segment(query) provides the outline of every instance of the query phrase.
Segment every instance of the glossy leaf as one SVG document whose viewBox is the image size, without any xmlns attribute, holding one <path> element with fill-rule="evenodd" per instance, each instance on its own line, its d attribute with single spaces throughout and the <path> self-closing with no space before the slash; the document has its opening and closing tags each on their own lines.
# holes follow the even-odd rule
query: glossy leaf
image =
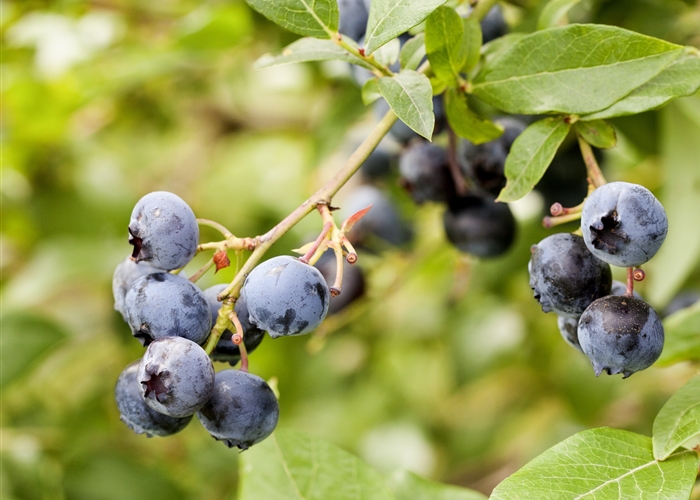
<svg viewBox="0 0 700 500">
<path fill-rule="evenodd" d="M 659 460 L 664 460 L 683 444 L 692 438 L 700 434 L 700 375 L 696 375 L 687 382 L 683 387 L 673 394 L 657 415 L 653 425 L 653 443 L 654 457 Z"/>
<path fill-rule="evenodd" d="M 314 61 L 339 60 L 358 65 L 370 70 L 373 67 L 363 59 L 355 56 L 345 50 L 330 40 L 322 40 L 315 38 L 302 38 L 284 48 L 280 54 L 275 56 L 267 54 L 256 61 L 255 68 L 260 69 L 283 64 Z M 355 43 L 349 40 L 348 43 Z"/>
<path fill-rule="evenodd" d="M 500 136 L 503 132 L 503 128 L 498 124 L 482 118 L 470 109 L 466 95 L 458 89 L 454 88 L 449 88 L 445 94 L 445 109 L 448 121 L 452 129 L 457 135 L 470 141 L 475 144 L 479 144 L 490 141 Z"/>
<path fill-rule="evenodd" d="M 330 39 L 332 33 L 338 30 L 338 8 L 336 0 L 246 0 L 251 7 L 275 23 L 292 32 L 305 36 L 324 39 Z"/>
<path fill-rule="evenodd" d="M 550 164 L 559 146 L 567 136 L 570 126 L 563 117 L 553 117 L 538 121 L 530 125 L 517 137 L 512 146 L 505 165 L 506 185 L 500 193 L 497 201 L 507 202 L 516 201 L 529 193 L 541 178 Z"/>
<path fill-rule="evenodd" d="M 653 458 L 651 438 L 627 431 L 607 428 L 598 428 L 578 433 L 544 452 L 497 486 L 490 498 L 494 500 L 513 499 L 533 499 L 541 500 L 567 498 L 613 499 L 639 498 L 678 499 L 688 498 L 695 482 L 699 460 L 697 453 L 690 451 L 677 453 L 664 462 L 658 462 Z"/>
<path fill-rule="evenodd" d="M 595 147 L 602 149 L 606 149 L 614 147 L 616 145 L 617 139 L 615 129 L 609 124 L 602 120 L 593 120 L 591 121 L 580 121 L 575 124 L 577 132 L 583 137 L 586 142 Z"/>
<path fill-rule="evenodd" d="M 366 53 L 370 54 L 389 41 L 425 20 L 433 10 L 445 3 L 446 0 L 423 0 L 419 2 L 408 0 L 372 0 L 365 39 Z"/>
<path fill-rule="evenodd" d="M 683 53 L 683 47 L 616 27 L 597 25 L 572 25 L 535 32 L 522 38 L 505 53 L 484 65 L 474 81 L 473 93 L 491 105 L 511 113 L 535 114 L 556 112 L 578 114 L 591 113 L 608 107 L 651 79 Z"/>
<path fill-rule="evenodd" d="M 541 12 L 538 20 L 537 29 L 541 30 L 552 27 L 557 26 L 572 7 L 581 1 L 579 0 L 550 0 Z"/>
<path fill-rule="evenodd" d="M 427 19 L 425 25 L 425 42 L 427 55 L 435 75 L 448 84 L 457 85 L 460 73 L 467 62 L 467 53 L 465 41 L 464 24 L 462 19 L 453 8 L 442 6 L 436 9 Z"/>
<path fill-rule="evenodd" d="M 635 114 L 658 108 L 673 98 L 687 96 L 695 93 L 700 87 L 700 55 L 695 51 L 688 50 L 668 66 L 659 74 L 647 83 L 636 89 L 623 99 L 603 110 L 584 117 L 586 119 L 598 119 Z"/>
<path fill-rule="evenodd" d="M 427 139 L 431 139 L 434 126 L 434 117 L 432 103 L 432 89 L 429 79 L 424 75 L 410 70 L 406 70 L 392 77 L 381 77 L 378 82 L 379 90 L 399 119 L 416 132 Z"/>
<path fill-rule="evenodd" d="M 399 59 L 401 68 L 404 69 L 416 70 L 424 59 L 426 55 L 425 38 L 424 33 L 420 33 L 406 42 L 402 47 Z"/>
<path fill-rule="evenodd" d="M 288 431 L 276 431 L 273 435 L 240 455 L 241 465 L 240 471 L 241 483 L 239 498 L 243 500 L 284 500 L 292 498 L 302 500 L 393 500 L 393 496 L 380 475 L 353 455 L 339 448 L 320 440 L 300 433 Z"/>
<path fill-rule="evenodd" d="M 408 471 L 403 470 L 395 473 L 390 479 L 389 484 L 395 496 L 396 500 L 486 500 L 486 496 L 479 492 L 472 490 L 451 485 L 430 481 Z"/>
</svg>

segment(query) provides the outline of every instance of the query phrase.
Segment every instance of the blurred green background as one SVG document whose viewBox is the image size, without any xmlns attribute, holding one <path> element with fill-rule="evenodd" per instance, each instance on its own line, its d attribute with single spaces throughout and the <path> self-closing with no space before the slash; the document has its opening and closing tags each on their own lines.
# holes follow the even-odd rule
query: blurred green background
<svg viewBox="0 0 700 500">
<path fill-rule="evenodd" d="M 176 437 L 147 439 L 136 435 L 120 421 L 112 393 L 118 374 L 143 352 L 112 305 L 111 278 L 115 266 L 130 252 L 126 229 L 133 204 L 149 190 L 171 190 L 186 200 L 199 217 L 217 220 L 242 237 L 264 233 L 329 179 L 374 122 L 344 64 L 293 65 L 253 71 L 253 62 L 263 54 L 278 51 L 296 38 L 253 12 L 243 1 L 153 0 L 0 1 L 2 32 L 2 329 L 1 486 L 2 499 L 204 499 L 236 497 L 238 452 L 212 440 L 196 420 Z M 486 493 L 538 453 L 581 429 L 608 425 L 650 434 L 653 418 L 668 397 L 697 370 L 690 364 L 648 369 L 625 381 L 618 377 L 595 377 L 587 359 L 561 341 L 554 314 L 543 315 L 528 286 L 529 247 L 552 232 L 540 228 L 543 200 L 535 194 L 512 206 L 520 222 L 517 243 L 504 258 L 485 262 L 462 256 L 445 242 L 439 205 L 416 208 L 391 178 L 384 183 L 415 228 L 416 239 L 409 248 L 359 256 L 368 280 L 367 296 L 308 336 L 265 341 L 251 357 L 251 372 L 278 383 L 281 411 L 279 427 L 306 432 L 348 449 L 384 473 L 402 467 L 434 479 L 475 488 Z M 607 179 L 640 182 L 659 194 L 669 210 L 670 234 L 661 254 L 647 266 L 648 279 L 637 288 L 660 311 L 679 290 L 698 287 L 700 240 L 682 229 L 684 225 L 697 234 L 700 143 L 700 95 L 643 115 L 615 120 L 620 145 L 603 156 Z M 700 4 L 677 0 L 582 1 L 570 14 L 572 21 L 613 24 L 678 43 L 700 46 Z M 543 2 L 523 0 L 505 5 L 506 17 L 514 30 L 532 31 Z M 312 214 L 283 238 L 270 254 L 289 253 L 321 229 L 319 216 Z M 201 287 L 233 279 L 231 269 L 204 276 Z M 199 255 L 186 271 L 192 274 L 209 256 Z M 217 239 L 217 233 L 203 228 L 202 242 Z M 346 186 L 338 195 L 339 206 L 353 186 Z"/>
</svg>

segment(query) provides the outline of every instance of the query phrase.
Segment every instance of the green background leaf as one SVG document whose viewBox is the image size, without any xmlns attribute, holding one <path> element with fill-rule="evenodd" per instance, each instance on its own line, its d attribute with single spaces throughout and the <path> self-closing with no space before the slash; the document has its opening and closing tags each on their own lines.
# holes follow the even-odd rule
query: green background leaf
<svg viewBox="0 0 700 500">
<path fill-rule="evenodd" d="M 425 25 L 425 42 L 426 50 L 433 72 L 446 83 L 455 85 L 458 80 L 459 74 L 467 62 L 467 48 L 465 37 L 463 20 L 452 7 L 440 6 L 428 16 Z"/>
<path fill-rule="evenodd" d="M 408 471 L 397 471 L 390 479 L 390 486 L 395 496 L 396 500 L 486 500 L 487 497 L 481 493 L 472 490 L 430 481 Z"/>
<path fill-rule="evenodd" d="M 370 54 L 389 41 L 425 20 L 431 12 L 444 3 L 447 0 L 423 0 L 419 2 L 408 0 L 372 0 L 365 39 L 366 53 Z"/>
<path fill-rule="evenodd" d="M 413 37 L 406 42 L 401 49 L 399 60 L 401 68 L 404 69 L 416 70 L 419 66 L 426 55 L 425 40 L 424 33 L 420 33 L 414 37 Z"/>
<path fill-rule="evenodd" d="M 469 108 L 467 97 L 464 93 L 455 88 L 449 88 L 445 94 L 445 110 L 450 126 L 457 135 L 470 141 L 475 144 L 481 144 L 497 138 L 503 133 L 503 128 L 497 124 L 482 118 Z"/>
<path fill-rule="evenodd" d="M 543 9 L 539 17 L 537 27 L 540 30 L 556 26 L 574 5 L 580 2 L 580 0 L 550 0 Z"/>
<path fill-rule="evenodd" d="M 572 25 L 560 28 L 553 28 L 533 33 L 523 38 L 504 54 L 485 65 L 474 80 L 473 93 L 490 104 L 507 112 L 530 114 L 557 112 L 579 114 L 590 113 L 608 107 L 658 74 L 684 51 L 680 46 L 615 27 L 595 25 Z"/>
<path fill-rule="evenodd" d="M 297 432 L 287 431 L 276 431 L 267 439 L 251 448 L 242 455 L 240 500 L 284 500 L 288 499 L 311 500 L 345 499 L 352 500 L 393 500 L 393 496 L 380 475 L 353 455 L 335 446 L 318 439 Z"/>
<path fill-rule="evenodd" d="M 407 125 L 416 132 L 427 139 L 431 140 L 435 120 L 432 107 L 432 89 L 429 79 L 424 75 L 408 69 L 391 77 L 383 77 L 379 79 L 379 90 L 397 116 Z"/>
<path fill-rule="evenodd" d="M 379 93 L 378 80 L 375 78 L 371 78 L 366 81 L 361 90 L 362 99 L 364 104 L 368 105 L 372 103 L 383 96 Z"/>
<path fill-rule="evenodd" d="M 664 348 L 656 365 L 662 366 L 689 360 L 700 360 L 700 303 L 696 303 L 692 307 L 680 310 L 663 320 L 665 337 Z"/>
<path fill-rule="evenodd" d="M 700 375 L 696 375 L 687 382 L 683 387 L 673 394 L 667 403 L 662 407 L 653 424 L 653 443 L 654 457 L 658 460 L 664 460 L 669 456 L 679 447 L 690 439 L 700 434 Z"/>
<path fill-rule="evenodd" d="M 508 202 L 517 200 L 529 193 L 541 178 L 552 160 L 559 146 L 563 141 L 568 133 L 570 126 L 562 117 L 551 117 L 536 122 L 527 127 L 515 140 L 506 161 L 505 172 L 507 183 L 499 195 L 498 201 Z"/>
<path fill-rule="evenodd" d="M 634 498 L 687 499 L 695 482 L 699 460 L 697 453 L 689 451 L 682 452 L 663 462 L 654 461 L 651 439 L 628 431 L 606 428 L 598 428 L 578 433 L 546 451 L 497 486 L 490 498 L 494 500 L 509 499 L 539 499 L 582 498 L 619 499 Z"/>
<path fill-rule="evenodd" d="M 332 60 L 339 60 L 358 65 L 370 70 L 373 70 L 372 66 L 363 59 L 355 56 L 339 46 L 330 40 L 325 40 L 314 38 L 302 38 L 284 48 L 280 54 L 275 56 L 271 55 L 266 55 L 257 60 L 255 64 L 255 69 L 262 69 L 278 65 L 301 62 Z"/>
<path fill-rule="evenodd" d="M 331 37 L 330 33 L 338 30 L 338 9 L 336 0 L 246 0 L 251 7 L 275 23 L 295 33 L 316 38 L 327 39 Z"/>
<path fill-rule="evenodd" d="M 591 121 L 580 121 L 576 122 L 575 127 L 578 133 L 592 146 L 602 149 L 608 149 L 614 147 L 617 141 L 615 129 L 609 124 L 601 120 L 593 120 Z"/>
</svg>

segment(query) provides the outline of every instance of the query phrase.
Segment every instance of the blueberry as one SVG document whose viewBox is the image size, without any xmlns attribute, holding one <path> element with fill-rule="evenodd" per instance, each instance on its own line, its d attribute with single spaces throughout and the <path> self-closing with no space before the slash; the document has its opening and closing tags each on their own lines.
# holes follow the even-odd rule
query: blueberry
<svg viewBox="0 0 700 500">
<path fill-rule="evenodd" d="M 342 294 L 330 298 L 328 314 L 335 314 L 339 312 L 364 294 L 365 288 L 365 282 L 362 270 L 358 265 L 351 265 L 344 259 L 343 267 Z M 334 251 L 329 249 L 321 257 L 315 264 L 325 279 L 328 285 L 332 286 L 335 280 L 337 269 L 337 263 Z"/>
<path fill-rule="evenodd" d="M 202 407 L 211 397 L 214 385 L 214 370 L 210 358 L 200 346 L 191 341 L 181 337 L 167 337 L 151 342 L 138 366 L 137 379 L 140 385 L 140 393 L 149 407 L 163 414 L 180 418 L 190 416 Z"/>
<path fill-rule="evenodd" d="M 480 23 L 482 31 L 483 44 L 485 44 L 508 33 L 508 26 L 505 21 L 503 14 L 499 6 L 497 5 L 492 7 Z"/>
<path fill-rule="evenodd" d="M 323 277 L 317 269 L 290 256 L 278 256 L 263 262 L 253 269 L 246 279 L 241 292 L 248 306 L 250 321 L 259 328 L 268 332 L 272 338 L 304 334 L 315 330 L 324 319 L 328 311 L 330 295 L 330 290 Z"/>
<path fill-rule="evenodd" d="M 579 321 L 578 336 L 582 350 L 591 361 L 597 377 L 604 371 L 611 375 L 621 373 L 625 379 L 636 372 L 649 367 L 658 359 L 662 352 L 664 341 L 664 332 L 662 323 L 656 312 L 644 301 L 628 297 L 611 295 L 595 300 L 583 313 Z"/>
<path fill-rule="evenodd" d="M 195 215 L 187 203 L 173 193 L 160 191 L 150 193 L 141 198 L 134 207 L 129 225 L 129 242 L 134 246 L 132 257 L 138 262 L 144 261 L 159 269 L 172 270 L 185 266 L 193 257 L 197 249 L 199 237 L 199 230 Z"/>
<path fill-rule="evenodd" d="M 580 351 L 583 352 L 579 343 L 577 330 L 579 317 L 573 318 L 558 316 L 557 324 L 563 339 L 571 346 Z"/>
<path fill-rule="evenodd" d="M 479 145 L 474 144 L 467 140 L 461 141 L 458 150 L 458 156 L 461 168 L 467 176 L 475 182 L 478 186 L 492 194 L 496 197 L 507 183 L 504 171 L 506 159 L 515 140 L 526 127 L 525 122 L 511 117 L 494 120 L 504 126 L 504 133 L 496 139 Z"/>
<path fill-rule="evenodd" d="M 376 237 L 391 245 L 398 246 L 405 244 L 411 239 L 410 229 L 405 226 L 393 204 L 381 190 L 376 187 L 368 185 L 362 185 L 353 190 L 347 197 L 343 206 L 343 215 L 347 217 L 371 205 L 371 209 L 361 220 L 357 222 L 348 235 L 353 244 L 363 245 L 370 243 L 372 239 Z"/>
<path fill-rule="evenodd" d="M 508 205 L 504 203 L 496 203 L 491 197 L 474 194 L 470 194 L 463 197 L 454 198 L 448 203 L 448 207 L 443 216 L 443 221 L 446 235 L 449 241 L 461 251 L 485 258 L 499 256 L 506 252 L 514 241 L 516 229 L 515 220 Z"/>
<path fill-rule="evenodd" d="M 241 296 L 236 301 L 234 308 L 243 329 L 244 343 L 248 354 L 254 351 L 260 344 L 264 337 L 264 331 L 259 329 L 250 323 L 248 310 L 245 298 Z M 217 361 L 228 362 L 231 366 L 235 366 L 240 360 L 240 347 L 232 342 L 232 332 L 227 329 L 222 335 L 211 354 L 212 360 Z M 218 313 L 222 305 L 217 299 L 218 294 L 222 292 L 228 285 L 220 284 L 205 289 L 203 293 L 209 304 L 212 316 L 212 329 L 217 318 Z"/>
<path fill-rule="evenodd" d="M 447 150 L 423 140 L 416 140 L 403 150 L 399 157 L 399 168 L 402 184 L 408 191 L 415 202 L 421 204 L 427 201 L 444 202 L 456 196 L 456 190 L 453 178 L 449 167 Z"/>
<path fill-rule="evenodd" d="M 582 314 L 591 302 L 610 293 L 612 282 L 612 274 L 609 265 L 595 257 L 587 248 L 581 237 L 570 233 L 557 233 L 544 239 L 532 247 L 532 253 L 528 268 L 530 275 L 530 285 L 534 292 L 534 297 L 541 305 L 544 312 L 555 312 L 561 316 L 574 318 Z"/>
<path fill-rule="evenodd" d="M 149 437 L 156 436 L 166 436 L 174 434 L 186 428 L 193 416 L 181 418 L 171 417 L 154 410 L 147 405 L 140 392 L 137 374 L 139 359 L 126 367 L 119 376 L 115 389 L 115 395 L 118 408 L 120 412 L 120 419 L 137 434 L 145 434 Z"/>
<path fill-rule="evenodd" d="M 359 171 L 364 178 L 371 181 L 387 177 L 391 172 L 395 160 L 395 156 L 383 142 L 376 147 L 361 166 Z"/>
<path fill-rule="evenodd" d="M 263 379 L 255 375 L 238 370 L 224 370 L 217 373 L 213 393 L 210 399 L 197 413 L 198 418 L 207 431 L 216 439 L 224 442 L 230 448 L 234 446 L 244 450 L 268 437 L 276 427 L 279 416 L 279 406 L 273 391 Z"/>
<path fill-rule="evenodd" d="M 664 208 L 649 190 L 640 185 L 623 182 L 612 182 L 599 187 L 585 200 L 582 211 L 581 224 L 584 239 L 590 251 L 600 259 L 612 265 L 623 267 L 632 267 L 642 265 L 653 257 L 662 245 L 668 231 L 668 222 Z"/>
<path fill-rule="evenodd" d="M 134 336 L 145 346 L 156 339 L 165 337 L 178 336 L 186 338 L 200 344 L 207 339 L 211 326 L 211 313 L 206 299 L 197 286 L 181 276 L 161 272 L 147 275 L 137 279 L 127 293 L 125 299 L 125 309 L 127 320 Z"/>
<path fill-rule="evenodd" d="M 556 201 L 566 208 L 578 205 L 588 194 L 587 170 L 577 143 L 573 142 L 569 145 L 563 145 L 557 153 L 541 179 L 537 184 L 536 189 L 544 196 L 546 215 L 550 215 L 549 209 Z M 599 164 L 604 160 L 600 149 L 592 148 L 596 159 Z"/>
<path fill-rule="evenodd" d="M 671 300 L 664 310 L 664 315 L 668 316 L 676 312 L 694 305 L 700 298 L 700 293 L 696 290 L 686 290 L 681 292 Z"/>
<path fill-rule="evenodd" d="M 125 309 L 125 298 L 128 291 L 136 279 L 145 275 L 164 271 L 155 268 L 146 262 L 136 262 L 130 257 L 128 257 L 118 265 L 114 271 L 112 285 L 114 300 L 114 309 L 120 313 L 126 322 L 127 320 Z"/>
<path fill-rule="evenodd" d="M 368 19 L 368 10 L 365 5 L 363 0 L 337 0 L 339 15 L 339 24 L 338 31 L 343 35 L 347 36 L 353 40 L 358 41 L 364 37 Z"/>
</svg>

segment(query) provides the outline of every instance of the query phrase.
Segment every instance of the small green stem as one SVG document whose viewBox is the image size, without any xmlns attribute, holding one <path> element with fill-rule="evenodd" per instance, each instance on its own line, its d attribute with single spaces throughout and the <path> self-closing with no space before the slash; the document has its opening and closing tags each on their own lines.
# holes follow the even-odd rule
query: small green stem
<svg viewBox="0 0 700 500">
<path fill-rule="evenodd" d="M 229 327 L 230 323 L 229 314 L 233 312 L 234 308 L 235 300 L 225 300 L 223 303 L 219 311 L 216 322 L 204 347 L 205 352 L 209 355 L 212 353 L 224 331 Z"/>
<path fill-rule="evenodd" d="M 339 35 L 332 38 L 335 43 L 353 55 L 365 61 L 379 72 L 378 76 L 393 76 L 394 73 L 384 65 L 380 63 L 372 56 L 367 56 L 357 48 L 349 44 L 343 39 L 342 35 L 338 34 Z"/>
<path fill-rule="evenodd" d="M 210 269 L 214 266 L 214 261 L 212 257 L 202 268 L 201 268 L 193 275 L 188 279 L 193 283 L 195 283 Z"/>
<path fill-rule="evenodd" d="M 222 225 L 216 222 L 211 220 L 198 218 L 196 222 L 200 225 L 210 227 L 222 233 L 223 236 L 227 239 L 234 235 L 226 228 Z"/>
<path fill-rule="evenodd" d="M 597 188 L 607 183 L 594 155 L 591 147 L 579 133 L 577 137 L 582 156 L 586 165 L 588 177 L 593 186 Z"/>
<path fill-rule="evenodd" d="M 582 217 L 580 212 L 575 212 L 577 213 L 572 213 L 553 217 L 547 216 L 543 218 L 542 225 L 546 228 L 550 228 L 573 221 L 578 220 Z"/>
</svg>

